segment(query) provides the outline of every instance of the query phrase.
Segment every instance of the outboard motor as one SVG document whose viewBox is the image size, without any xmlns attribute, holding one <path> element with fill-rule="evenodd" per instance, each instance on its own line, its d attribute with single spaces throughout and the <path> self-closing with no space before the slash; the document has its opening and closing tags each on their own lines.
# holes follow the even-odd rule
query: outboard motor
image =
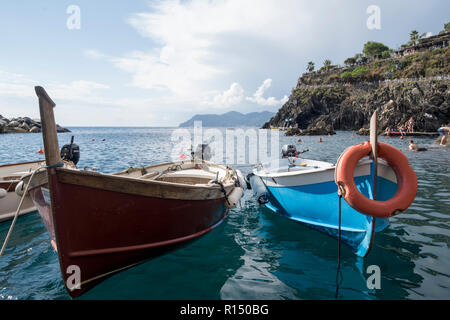
<svg viewBox="0 0 450 320">
<path fill-rule="evenodd" d="M 283 145 L 282 150 L 282 158 L 292 157 L 296 157 L 297 155 L 297 151 L 295 145 Z"/>
<path fill-rule="evenodd" d="M 211 159 L 212 157 L 211 150 L 208 144 L 199 144 L 196 149 L 194 153 L 194 157 L 198 159 L 206 160 L 207 161 Z"/>
<path fill-rule="evenodd" d="M 78 145 L 73 143 L 74 139 L 74 135 L 73 137 L 72 135 L 70 144 L 67 144 L 62 147 L 60 152 L 62 160 L 69 161 L 73 162 L 76 166 L 80 158 L 80 149 Z"/>
</svg>

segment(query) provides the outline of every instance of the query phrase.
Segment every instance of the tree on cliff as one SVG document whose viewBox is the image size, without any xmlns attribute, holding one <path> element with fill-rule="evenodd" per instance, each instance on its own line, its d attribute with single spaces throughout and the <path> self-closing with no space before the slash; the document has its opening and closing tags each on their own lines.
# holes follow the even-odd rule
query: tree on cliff
<svg viewBox="0 0 450 320">
<path fill-rule="evenodd" d="M 384 51 L 389 51 L 389 47 L 379 42 L 369 41 L 364 45 L 363 52 L 366 57 L 374 58 L 378 58 L 382 57 Z"/>
<path fill-rule="evenodd" d="M 315 67 L 315 66 L 314 62 L 310 61 L 309 61 L 307 65 L 307 69 L 309 73 L 310 72 L 314 71 Z"/>
<path fill-rule="evenodd" d="M 327 59 L 324 62 L 323 67 L 325 71 L 329 71 L 329 68 L 330 70 L 332 64 L 331 60 Z"/>
<path fill-rule="evenodd" d="M 411 30 L 410 37 L 410 44 L 412 45 L 416 45 L 418 40 L 419 40 L 419 32 L 417 30 L 413 30 L 412 32 Z"/>
<path fill-rule="evenodd" d="M 348 66 L 352 67 L 353 66 L 357 63 L 357 58 L 353 57 L 349 57 L 351 58 L 347 58 L 344 62 L 345 65 Z"/>
<path fill-rule="evenodd" d="M 445 24 L 444 25 L 444 29 L 439 32 L 439 35 L 444 34 L 442 33 L 450 32 L 450 22 Z"/>
</svg>

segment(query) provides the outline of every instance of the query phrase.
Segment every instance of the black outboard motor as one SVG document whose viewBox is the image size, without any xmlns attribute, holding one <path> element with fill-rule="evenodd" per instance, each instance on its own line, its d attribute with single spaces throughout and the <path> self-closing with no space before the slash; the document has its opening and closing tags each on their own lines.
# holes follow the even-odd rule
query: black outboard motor
<svg viewBox="0 0 450 320">
<path fill-rule="evenodd" d="M 199 144 L 196 149 L 194 155 L 195 158 L 204 160 L 209 161 L 212 157 L 211 150 L 208 144 Z"/>
<path fill-rule="evenodd" d="M 297 151 L 295 145 L 283 145 L 282 150 L 282 158 L 292 157 L 296 157 L 297 155 Z"/>
<path fill-rule="evenodd" d="M 73 137 L 72 135 L 70 144 L 67 144 L 62 147 L 60 152 L 62 160 L 69 161 L 73 162 L 76 166 L 80 158 L 80 149 L 78 145 L 73 143 L 74 139 L 74 135 Z"/>
</svg>

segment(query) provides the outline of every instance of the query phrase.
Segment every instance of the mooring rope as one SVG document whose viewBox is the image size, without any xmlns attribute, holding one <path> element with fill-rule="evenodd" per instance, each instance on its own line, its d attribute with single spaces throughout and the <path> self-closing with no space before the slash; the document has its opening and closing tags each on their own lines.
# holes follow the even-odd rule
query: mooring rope
<svg viewBox="0 0 450 320">
<path fill-rule="evenodd" d="M 338 235 L 338 245 L 337 258 L 337 262 L 336 281 L 335 279 L 336 286 L 335 299 L 338 299 L 339 289 L 339 288 L 342 283 L 343 278 L 342 273 L 340 267 L 341 244 L 341 205 L 342 195 L 340 191 L 339 194 L 339 214 Z"/>
<path fill-rule="evenodd" d="M 43 168 L 43 166 L 41 166 L 34 171 L 33 171 L 31 175 L 28 183 L 25 188 L 25 190 L 22 196 L 17 209 L 13 220 L 3 244 L 2 248 L 0 252 L 0 257 L 2 256 L 5 250 L 10 237 L 14 228 L 17 219 L 19 215 L 20 209 L 26 196 L 28 192 L 28 189 L 34 176 L 39 170 Z"/>
<path fill-rule="evenodd" d="M 231 206 L 230 200 L 229 202 L 228 197 L 224 186 L 222 182 L 221 182 L 216 179 L 217 180 L 212 181 L 212 183 L 217 184 L 220 186 L 222 192 L 223 192 L 225 199 L 229 206 L 230 204 Z"/>
</svg>

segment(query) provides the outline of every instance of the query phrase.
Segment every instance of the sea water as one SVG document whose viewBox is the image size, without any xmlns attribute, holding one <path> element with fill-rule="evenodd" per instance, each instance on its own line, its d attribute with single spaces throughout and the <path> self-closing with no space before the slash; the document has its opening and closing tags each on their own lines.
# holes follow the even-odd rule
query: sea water
<svg viewBox="0 0 450 320">
<path fill-rule="evenodd" d="M 334 299 L 337 258 L 337 241 L 321 233 L 277 215 L 257 203 L 251 191 L 246 191 L 239 206 L 231 211 L 227 220 L 220 226 L 186 247 L 136 266 L 111 277 L 81 297 L 87 299 Z M 427 152 L 410 152 L 406 139 L 380 137 L 380 141 L 390 143 L 405 153 L 418 177 L 418 191 L 416 199 L 406 212 L 390 219 L 390 227 L 375 235 L 374 246 L 366 259 L 356 257 L 347 247 L 342 246 L 341 265 L 343 279 L 339 292 L 339 299 L 450 299 L 450 150 L 431 145 L 435 138 L 413 138 L 419 146 L 428 148 Z M 63 285 L 57 255 L 52 249 L 49 236 L 37 212 L 19 217 L 5 253 L 0 259 L 0 299 L 70 299 Z M 170 140 L 173 128 L 83 128 L 70 128 L 73 132 L 58 134 L 60 146 L 69 142 L 72 134 L 80 146 L 81 156 L 78 168 L 90 167 L 108 173 L 120 171 L 131 166 L 140 166 L 169 161 L 173 144 Z M 339 132 L 333 136 L 322 136 L 323 143 L 317 142 L 318 137 L 301 137 L 302 142 L 298 144 L 298 137 L 280 137 L 280 149 L 283 144 L 295 144 L 298 150 L 310 149 L 302 157 L 335 163 L 341 152 L 347 147 L 368 139 L 348 132 Z M 43 147 L 41 134 L 2 134 L 0 138 L 0 164 L 13 163 L 43 159 L 36 151 Z M 381 282 L 379 290 L 370 286 L 371 266 L 379 266 Z M 10 226 L 11 221 L 0 223 L 0 240 L 2 244 Z M 251 171 L 253 163 L 236 165 L 245 175 Z"/>
</svg>

